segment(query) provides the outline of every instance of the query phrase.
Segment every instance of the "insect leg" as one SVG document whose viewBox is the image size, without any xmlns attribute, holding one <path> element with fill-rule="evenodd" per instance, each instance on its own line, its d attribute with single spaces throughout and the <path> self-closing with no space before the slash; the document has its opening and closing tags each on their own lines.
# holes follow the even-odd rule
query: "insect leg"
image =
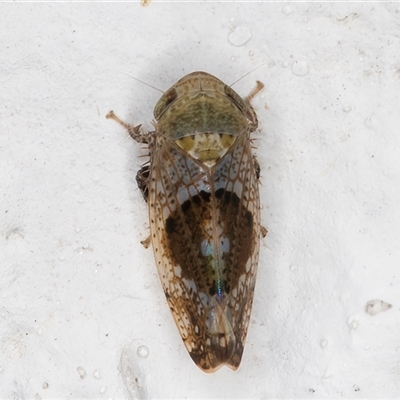
<svg viewBox="0 0 400 400">
<path fill-rule="evenodd" d="M 135 126 L 130 125 L 124 122 L 119 118 L 115 115 L 113 111 L 110 111 L 106 116 L 107 119 L 113 119 L 125 128 L 127 129 L 127 131 L 132 138 L 136 141 L 140 143 L 143 143 L 148 144 L 149 142 L 149 135 L 144 133 L 141 128 L 141 125 Z"/>
<path fill-rule="evenodd" d="M 267 236 L 268 232 L 268 231 L 264 226 L 260 226 L 260 231 L 263 238 L 265 238 Z"/>
<path fill-rule="evenodd" d="M 256 81 L 256 86 L 245 99 L 246 102 L 250 103 L 253 98 L 264 88 L 264 84 L 262 82 L 258 81 Z"/>
<path fill-rule="evenodd" d="M 136 179 L 138 187 L 140 190 L 146 202 L 148 201 L 148 182 L 150 171 L 150 164 L 147 164 L 142 166 L 140 170 L 137 172 Z"/>
<path fill-rule="evenodd" d="M 256 86 L 249 94 L 244 100 L 247 105 L 247 117 L 250 121 L 250 132 L 252 132 L 257 129 L 258 126 L 258 122 L 257 117 L 250 103 L 253 98 L 264 88 L 264 84 L 260 81 L 256 81 Z"/>
<path fill-rule="evenodd" d="M 253 156 L 254 164 L 255 171 L 257 180 L 261 179 L 260 178 L 261 168 L 259 163 L 258 162 L 258 161 L 255 156 Z"/>
<path fill-rule="evenodd" d="M 149 235 L 145 240 L 141 241 L 141 243 L 146 249 L 150 247 L 151 243 L 151 235 Z"/>
</svg>

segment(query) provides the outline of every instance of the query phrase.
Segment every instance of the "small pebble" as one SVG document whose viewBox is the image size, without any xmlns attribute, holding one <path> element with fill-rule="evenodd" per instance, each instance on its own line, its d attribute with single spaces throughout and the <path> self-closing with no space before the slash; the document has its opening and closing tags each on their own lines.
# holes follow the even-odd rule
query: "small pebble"
<svg viewBox="0 0 400 400">
<path fill-rule="evenodd" d="M 101 378 L 100 374 L 98 370 L 95 370 L 93 373 L 93 377 L 96 379 L 100 379 Z"/>
<path fill-rule="evenodd" d="M 84 379 L 86 376 L 86 371 L 83 369 L 85 368 L 79 367 L 77 369 L 79 375 L 81 379 Z"/>
<path fill-rule="evenodd" d="M 354 330 L 356 330 L 358 327 L 359 326 L 358 321 L 351 318 L 348 321 L 348 325 L 349 329 Z"/>
<path fill-rule="evenodd" d="M 366 313 L 372 316 L 374 316 L 381 312 L 386 311 L 392 308 L 392 304 L 383 301 L 381 300 L 375 299 L 367 302 L 366 305 L 365 309 Z"/>
</svg>

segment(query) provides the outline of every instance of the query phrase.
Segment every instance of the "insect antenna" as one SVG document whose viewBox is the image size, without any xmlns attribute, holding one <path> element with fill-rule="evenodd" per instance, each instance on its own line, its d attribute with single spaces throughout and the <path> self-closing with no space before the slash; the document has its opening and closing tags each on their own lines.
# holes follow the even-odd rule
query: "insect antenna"
<svg viewBox="0 0 400 400">
<path fill-rule="evenodd" d="M 120 71 L 119 71 L 120 73 L 125 75 L 145 85 L 164 94 L 165 92 L 158 88 L 147 83 L 124 72 Z"/>
<path fill-rule="evenodd" d="M 235 81 L 230 85 L 229 86 L 231 87 L 244 78 L 259 68 L 265 65 L 266 64 L 268 63 L 266 62 L 264 62 L 253 69 L 251 70 L 247 73 Z"/>
</svg>

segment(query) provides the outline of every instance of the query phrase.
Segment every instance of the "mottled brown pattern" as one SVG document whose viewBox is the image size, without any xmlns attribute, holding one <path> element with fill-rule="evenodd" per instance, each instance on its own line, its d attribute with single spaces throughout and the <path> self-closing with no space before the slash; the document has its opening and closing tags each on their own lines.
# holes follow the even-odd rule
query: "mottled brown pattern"
<svg viewBox="0 0 400 400">
<path fill-rule="evenodd" d="M 230 241 L 231 248 L 235 250 L 228 253 L 224 253 L 225 266 L 226 270 L 224 272 L 225 291 L 229 293 L 231 285 L 235 285 L 241 275 L 245 274 L 247 261 L 249 260 L 254 249 L 253 215 L 241 203 L 241 201 L 235 193 L 229 192 L 222 189 L 218 189 L 215 194 L 218 200 L 217 207 L 219 211 L 219 219 L 225 226 L 224 232 Z"/>
<path fill-rule="evenodd" d="M 145 166 L 138 172 L 138 184 L 148 203 L 150 212 L 151 240 L 158 270 L 167 301 L 187 350 L 196 364 L 205 372 L 214 372 L 224 364 L 236 371 L 240 364 L 250 318 L 258 260 L 260 229 L 258 182 L 260 167 L 251 152 L 250 134 L 257 128 L 257 118 L 249 102 L 263 88 L 261 83 L 244 99 L 218 79 L 204 72 L 195 72 L 184 77 L 163 95 L 155 107 L 156 131 L 149 134 L 142 133 L 140 127 L 132 127 L 122 122 L 111 111 L 108 116 L 115 119 L 128 129 L 129 134 L 140 143 L 149 143 L 150 167 Z M 220 153 L 213 148 L 204 149 L 210 156 L 205 164 L 193 153 L 189 154 L 182 141 L 178 147 L 176 140 L 198 133 L 224 133 L 215 147 L 225 150 Z M 232 140 L 227 140 L 226 135 L 233 135 Z"/>
<path fill-rule="evenodd" d="M 239 203 L 242 202 L 235 193 L 226 191 L 219 188 L 215 193 L 211 193 L 203 191 L 186 201 L 166 219 L 165 228 L 165 242 L 170 251 L 169 257 L 174 260 L 174 264 L 180 266 L 182 270 L 182 277 L 194 281 L 198 290 L 213 296 L 217 293 L 217 274 L 221 275 L 223 292 L 229 294 L 230 288 L 246 270 L 246 263 L 252 254 L 254 247 L 253 217 L 251 213 Z M 223 234 L 229 241 L 231 245 L 231 251 L 223 254 L 221 258 L 224 262 L 224 270 L 220 264 L 217 255 L 209 256 L 202 255 L 201 245 L 205 240 L 210 242 L 214 239 L 208 236 L 204 229 L 212 222 L 212 215 L 216 215 L 221 227 L 224 227 Z M 189 234 L 185 234 L 185 225 L 191 228 Z"/>
<path fill-rule="evenodd" d="M 167 218 L 166 223 L 165 236 L 166 246 L 170 251 L 170 256 L 173 260 L 175 265 L 179 265 L 182 270 L 182 277 L 194 281 L 198 290 L 204 292 L 208 291 L 213 284 L 213 279 L 214 271 L 209 269 L 210 259 L 201 255 L 201 241 L 209 239 L 203 229 L 203 227 L 212 220 L 212 205 L 210 202 L 210 193 L 202 191 L 197 195 L 192 197 L 184 202 L 179 209 L 178 209 Z M 185 226 L 190 227 L 190 231 L 186 233 Z"/>
<path fill-rule="evenodd" d="M 239 366 L 241 358 L 249 320 L 255 281 L 256 262 L 258 255 L 259 222 L 258 185 L 253 157 L 248 154 L 250 143 L 243 138 L 244 144 L 240 141 L 210 171 L 197 161 L 187 159 L 183 150 L 169 148 L 167 152 L 172 155 L 162 170 L 154 171 L 155 175 L 154 181 L 164 182 L 163 188 L 173 187 L 173 192 L 177 193 L 187 186 L 180 177 L 173 185 L 171 176 L 179 177 L 192 176 L 192 184 L 197 193 L 181 204 L 171 195 L 171 201 L 167 201 L 171 212 L 164 222 L 163 229 L 157 229 L 157 234 L 153 242 L 162 244 L 163 253 L 155 252 L 160 258 L 159 266 L 164 274 L 166 267 L 166 260 L 170 260 L 170 276 L 164 275 L 163 283 L 170 307 L 192 359 L 204 370 L 211 372 L 226 364 L 235 369 Z M 230 240 L 230 251 L 221 255 L 219 250 L 215 251 L 212 259 L 201 254 L 201 243 L 205 240 L 215 243 L 215 249 L 219 246 L 220 235 Z M 212 333 L 206 322 L 207 318 L 216 308 L 218 312 L 218 332 Z M 240 178 L 243 189 L 238 194 L 233 191 L 233 183 Z M 206 228 L 214 220 L 219 229 L 214 229 L 211 237 L 207 232 Z M 217 278 L 221 279 L 221 295 L 217 297 Z M 186 286 L 183 279 L 193 281 L 195 290 Z M 180 277 L 173 271 L 174 265 L 180 267 Z M 159 156 L 167 160 L 167 155 L 160 151 Z M 250 264 L 252 268 L 246 273 L 246 264 Z M 159 197 L 155 192 L 154 197 L 157 205 Z M 209 187 L 209 192 L 199 189 L 202 187 Z M 243 283 L 238 282 L 241 276 L 245 277 Z M 181 173 L 177 174 L 171 172 L 179 169 Z M 232 295 L 235 288 L 236 296 Z M 160 204 L 160 209 L 166 206 Z"/>
</svg>

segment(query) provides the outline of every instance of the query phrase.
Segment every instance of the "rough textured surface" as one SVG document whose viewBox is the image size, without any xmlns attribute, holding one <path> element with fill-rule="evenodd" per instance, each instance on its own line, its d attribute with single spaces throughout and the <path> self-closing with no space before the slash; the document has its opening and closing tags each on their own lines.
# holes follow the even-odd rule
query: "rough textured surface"
<svg viewBox="0 0 400 400">
<path fill-rule="evenodd" d="M 246 398 L 397 397 L 400 392 L 399 294 L 400 165 L 399 102 L 400 84 L 400 7 L 394 3 L 162 3 L 152 1 L 146 8 L 137 3 L 4 3 L 0 5 L 0 29 L 2 40 L 0 108 L 1 125 L 0 146 L 0 398 L 29 399 L 80 398 Z M 206 70 L 228 83 L 233 82 L 261 64 L 266 63 L 233 86 L 237 92 L 245 96 L 259 79 L 266 85 L 263 95 L 254 100 L 261 131 L 254 142 L 261 167 L 262 219 L 270 234 L 263 240 L 253 313 L 240 372 L 224 369 L 209 377 L 196 368 L 183 347 L 162 293 L 151 252 L 138 243 L 149 235 L 146 205 L 136 187 L 135 174 L 141 163 L 140 152 L 105 115 L 112 108 L 125 120 L 151 128 L 152 110 L 161 93 L 124 75 L 129 74 L 164 91 L 189 71 Z M 364 307 L 371 299 L 389 303 L 394 307 L 371 317 Z M 149 348 L 144 358 L 140 346 Z"/>
</svg>

